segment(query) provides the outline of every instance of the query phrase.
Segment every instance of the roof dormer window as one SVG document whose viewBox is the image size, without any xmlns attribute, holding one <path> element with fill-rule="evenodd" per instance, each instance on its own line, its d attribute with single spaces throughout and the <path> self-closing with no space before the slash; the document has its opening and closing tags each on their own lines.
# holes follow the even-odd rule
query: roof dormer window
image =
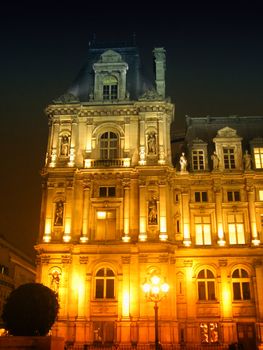
<svg viewBox="0 0 263 350">
<path fill-rule="evenodd" d="M 109 101 L 110 100 L 117 100 L 118 96 L 118 82 L 115 76 L 106 76 L 103 80 L 103 100 Z"/>
</svg>

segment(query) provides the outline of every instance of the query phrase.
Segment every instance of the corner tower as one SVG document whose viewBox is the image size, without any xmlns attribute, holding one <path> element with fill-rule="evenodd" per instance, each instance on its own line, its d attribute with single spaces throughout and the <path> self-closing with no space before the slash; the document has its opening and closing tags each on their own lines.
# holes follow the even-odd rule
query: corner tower
<svg viewBox="0 0 263 350">
<path fill-rule="evenodd" d="M 173 169 L 171 164 L 170 125 L 173 119 L 174 107 L 165 96 L 165 50 L 161 48 L 154 49 L 156 68 L 156 85 L 145 78 L 141 67 L 138 49 L 131 45 L 97 45 L 90 45 L 87 63 L 66 93 L 51 103 L 46 109 L 49 122 L 49 134 L 46 161 L 42 174 L 44 184 L 39 239 L 37 248 L 39 260 L 38 271 L 38 280 L 56 290 L 60 300 L 60 312 L 55 331 L 67 340 L 83 343 L 91 343 L 101 338 L 105 342 L 138 342 L 139 322 L 130 323 L 132 319 L 140 319 L 147 310 L 140 311 L 141 295 L 137 292 L 142 280 L 139 255 L 146 249 L 154 250 L 156 254 L 168 248 L 161 245 L 172 239 L 169 192 L 170 186 L 169 177 Z M 164 274 L 168 274 L 169 266 L 160 264 L 157 269 L 164 269 Z"/>
</svg>

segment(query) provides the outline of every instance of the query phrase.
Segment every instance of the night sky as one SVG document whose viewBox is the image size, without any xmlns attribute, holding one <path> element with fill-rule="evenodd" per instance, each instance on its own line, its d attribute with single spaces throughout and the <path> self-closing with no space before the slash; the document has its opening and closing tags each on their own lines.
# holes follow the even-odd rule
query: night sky
<svg viewBox="0 0 263 350">
<path fill-rule="evenodd" d="M 1 52 L 0 56 L 1 142 L 0 155 L 1 159 L 0 204 L 0 234 L 26 253 L 34 255 L 33 246 L 37 241 L 41 196 L 41 182 L 40 171 L 44 163 L 47 141 L 47 118 L 44 114 L 45 107 L 55 98 L 63 94 L 71 84 L 86 61 L 89 42 L 95 34 L 98 41 L 116 40 L 123 41 L 131 39 L 134 32 L 144 61 L 144 65 L 149 75 L 152 71 L 152 51 L 154 47 L 165 47 L 167 54 L 167 94 L 176 105 L 176 128 L 183 129 L 185 115 L 197 116 L 202 115 L 263 115 L 263 35 L 263 9 L 256 5 L 243 6 L 239 4 L 225 5 L 221 2 L 217 7 L 209 8 L 199 3 L 197 7 L 188 2 L 183 6 L 175 5 L 174 10 L 160 1 L 158 6 L 151 2 L 148 9 L 141 3 L 122 2 L 110 9 L 111 2 L 88 5 L 88 0 L 85 6 L 78 2 L 55 4 L 37 2 L 33 5 L 17 4 L 1 5 L 0 24 Z"/>
</svg>

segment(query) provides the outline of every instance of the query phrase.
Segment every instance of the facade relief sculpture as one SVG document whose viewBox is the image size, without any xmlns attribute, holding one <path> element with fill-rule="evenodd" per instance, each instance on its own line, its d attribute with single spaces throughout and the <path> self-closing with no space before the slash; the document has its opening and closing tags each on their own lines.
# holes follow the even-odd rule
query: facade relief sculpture
<svg viewBox="0 0 263 350">
<path fill-rule="evenodd" d="M 158 222 L 157 217 L 158 212 L 157 207 L 157 201 L 155 197 L 152 197 L 150 201 L 149 200 L 148 209 L 148 224 L 151 225 L 157 225 Z"/>
<path fill-rule="evenodd" d="M 248 150 L 246 150 L 244 155 L 243 157 L 244 165 L 244 169 L 247 170 L 251 170 L 251 162 L 252 158 L 251 156 L 248 152 Z"/>
<path fill-rule="evenodd" d="M 219 168 L 219 158 L 216 152 L 214 150 L 214 152 L 211 157 L 213 164 L 213 170 L 218 170 Z"/>
<path fill-rule="evenodd" d="M 56 201 L 55 208 L 55 213 L 54 222 L 54 226 L 63 226 L 63 222 L 64 208 L 64 204 L 62 200 L 61 200 L 57 202 Z"/>
<path fill-rule="evenodd" d="M 188 162 L 184 152 L 182 152 L 179 162 L 180 162 L 180 170 L 183 171 L 187 171 L 187 166 Z"/>
<path fill-rule="evenodd" d="M 63 135 L 61 139 L 61 147 L 60 152 L 61 156 L 68 156 L 69 154 L 69 137 L 67 135 Z"/>
<path fill-rule="evenodd" d="M 156 154 L 156 134 L 153 132 L 152 132 L 148 134 L 147 140 L 148 150 L 148 154 Z"/>
</svg>

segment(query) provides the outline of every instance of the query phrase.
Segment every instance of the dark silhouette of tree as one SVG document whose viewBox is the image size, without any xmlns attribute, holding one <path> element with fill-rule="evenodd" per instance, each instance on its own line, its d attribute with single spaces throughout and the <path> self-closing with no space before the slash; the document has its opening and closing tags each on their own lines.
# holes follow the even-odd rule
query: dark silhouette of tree
<svg viewBox="0 0 263 350">
<path fill-rule="evenodd" d="M 3 318 L 5 330 L 8 330 L 11 335 L 18 336 L 42 336 L 48 333 L 55 321 L 59 307 L 57 296 L 51 289 L 39 283 L 30 283 L 19 286 L 18 288 L 11 292 L 7 299 L 3 309 L 2 320 Z"/>
</svg>

